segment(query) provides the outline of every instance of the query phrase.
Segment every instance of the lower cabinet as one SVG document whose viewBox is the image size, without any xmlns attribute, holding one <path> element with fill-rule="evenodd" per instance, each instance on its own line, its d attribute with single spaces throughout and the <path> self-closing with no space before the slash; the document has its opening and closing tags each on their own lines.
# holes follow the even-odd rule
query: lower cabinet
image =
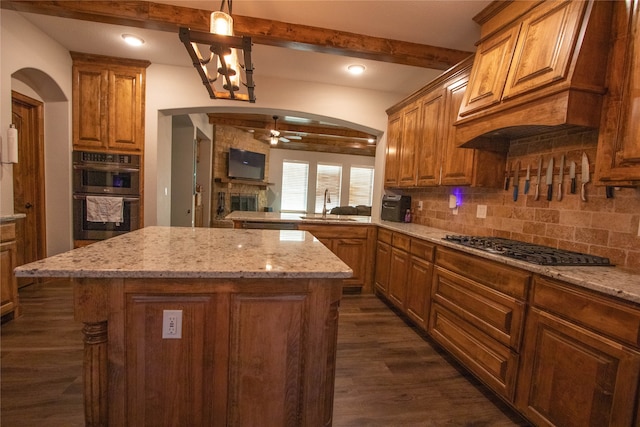
<svg viewBox="0 0 640 427">
<path fill-rule="evenodd" d="M 7 314 L 7 319 L 19 316 L 19 300 L 17 288 L 17 280 L 12 272 L 17 265 L 17 252 L 16 233 L 15 222 L 0 224 L 0 269 L 1 273 L 0 282 L 0 312 L 3 317 Z"/>
<path fill-rule="evenodd" d="M 530 283 L 530 274 L 496 263 L 444 248 L 439 248 L 436 254 L 436 266 L 434 271 L 431 297 L 432 303 L 428 332 L 433 338 L 459 360 L 473 373 L 492 389 L 508 401 L 513 402 L 517 377 L 521 340 L 524 328 L 525 300 Z"/>
<path fill-rule="evenodd" d="M 375 238 L 376 228 L 372 226 L 313 225 L 302 223 L 298 225 L 298 229 L 308 231 L 312 234 L 353 270 L 353 277 L 343 280 L 345 293 L 372 293 L 373 271 L 373 262 L 375 254 Z"/>
<path fill-rule="evenodd" d="M 379 229 L 376 260 L 375 290 L 393 304 L 418 326 L 425 331 L 427 327 L 431 284 L 433 268 L 432 264 L 435 245 L 400 233 Z"/>
<path fill-rule="evenodd" d="M 535 282 L 532 303 L 528 316 L 516 404 L 518 409 L 536 425 L 570 427 L 595 426 L 632 426 L 640 422 L 636 417 L 640 376 L 640 353 L 638 349 L 640 313 L 625 305 L 571 288 L 561 283 L 538 277 Z"/>
<path fill-rule="evenodd" d="M 378 232 L 375 275 L 375 292 L 396 307 L 489 388 L 536 426 L 581 427 L 621 426 L 626 427 L 640 427 L 640 306 L 563 282 L 387 229 L 380 228 Z"/>
</svg>

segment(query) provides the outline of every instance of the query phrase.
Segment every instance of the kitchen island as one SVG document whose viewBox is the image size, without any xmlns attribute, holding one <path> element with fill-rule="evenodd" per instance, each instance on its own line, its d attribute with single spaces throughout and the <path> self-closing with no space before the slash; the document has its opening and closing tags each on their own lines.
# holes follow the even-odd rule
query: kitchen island
<svg viewBox="0 0 640 427">
<path fill-rule="evenodd" d="M 331 425 L 338 311 L 342 289 L 342 280 L 352 275 L 352 270 L 307 232 L 294 230 L 246 230 L 161 227 L 149 227 L 16 268 L 16 276 L 73 278 L 75 318 L 84 324 L 84 384 L 86 425 L 265 425 L 310 426 Z"/>
</svg>

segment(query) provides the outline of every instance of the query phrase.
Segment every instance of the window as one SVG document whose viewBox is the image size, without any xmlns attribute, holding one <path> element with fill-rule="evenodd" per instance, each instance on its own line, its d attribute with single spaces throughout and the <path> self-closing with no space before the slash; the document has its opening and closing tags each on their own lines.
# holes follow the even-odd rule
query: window
<svg viewBox="0 0 640 427">
<path fill-rule="evenodd" d="M 374 168 L 365 166 L 352 166 L 350 170 L 349 206 L 355 206 L 362 205 L 369 206 L 373 205 L 372 204 L 374 179 Z"/>
<path fill-rule="evenodd" d="M 340 197 L 342 174 L 342 165 L 335 165 L 318 163 L 317 168 L 316 197 L 315 213 L 321 213 L 323 208 L 325 190 L 328 190 L 329 196 L 331 202 L 327 201 L 327 211 L 330 211 L 332 207 L 340 206 Z"/>
<path fill-rule="evenodd" d="M 305 213 L 307 209 L 307 197 L 308 179 L 309 165 L 307 162 L 284 160 L 283 163 L 282 188 L 281 211 L 286 212 L 301 212 Z"/>
</svg>

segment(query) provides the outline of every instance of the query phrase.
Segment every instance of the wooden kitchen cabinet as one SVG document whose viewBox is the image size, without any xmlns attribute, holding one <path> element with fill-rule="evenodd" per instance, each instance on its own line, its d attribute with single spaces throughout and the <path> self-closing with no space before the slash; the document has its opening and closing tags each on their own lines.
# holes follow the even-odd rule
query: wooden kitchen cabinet
<svg viewBox="0 0 640 427">
<path fill-rule="evenodd" d="M 630 426 L 637 425 L 636 415 L 640 380 L 640 310 L 628 304 L 546 278 L 535 277 L 522 354 L 522 365 L 518 383 L 517 408 L 537 425 L 570 427 L 595 426 Z"/>
<path fill-rule="evenodd" d="M 373 265 L 375 254 L 376 227 L 371 226 L 318 225 L 302 223 L 298 225 L 298 229 L 308 231 L 312 234 L 326 246 L 346 264 L 353 270 L 353 277 L 343 280 L 345 293 L 371 293 L 374 272 Z"/>
<path fill-rule="evenodd" d="M 443 185 L 464 185 L 497 188 L 501 186 L 506 158 L 505 150 L 490 151 L 462 148 L 457 147 L 455 122 L 466 88 L 472 61 L 472 56 L 443 74 L 420 91 L 401 103 L 389 109 L 388 138 L 385 179 L 385 187 L 423 187 Z M 393 179 L 393 173 L 398 176 Z"/>
<path fill-rule="evenodd" d="M 377 292 L 388 298 L 389 279 L 391 256 L 391 252 L 392 232 L 381 227 L 378 231 L 378 237 L 376 250 L 375 279 L 374 290 Z"/>
<path fill-rule="evenodd" d="M 397 232 L 380 229 L 378 235 L 375 284 L 377 292 L 382 295 L 402 312 L 418 326 L 424 330 L 427 329 L 431 283 L 433 268 L 432 264 L 435 245 Z"/>
<path fill-rule="evenodd" d="M 606 91 L 605 81 L 610 31 L 612 2 L 569 0 L 533 2 L 526 1 L 494 2 L 474 18 L 481 26 L 481 35 L 470 78 L 469 88 L 464 97 L 456 124 L 458 145 L 477 147 L 497 141 L 525 136 L 536 131 L 537 126 L 578 126 L 598 128 L 603 96 Z M 527 126 L 531 129 L 524 132 L 522 126 Z"/>
<path fill-rule="evenodd" d="M 144 117 L 146 69 L 151 62 L 116 58 L 72 52 L 73 64 L 73 149 L 78 150 L 143 153 L 144 147 Z"/>
<path fill-rule="evenodd" d="M 385 161 L 385 187 L 397 187 L 398 185 L 399 166 L 402 119 L 402 110 L 388 117 L 389 118 L 388 122 Z"/>
<path fill-rule="evenodd" d="M 0 282 L 0 315 L 5 319 L 14 318 L 20 315 L 20 311 L 19 298 L 17 284 L 17 280 L 12 272 L 17 265 L 17 261 L 16 224 L 12 222 L 0 224 L 0 269 L 1 273 Z"/>
<path fill-rule="evenodd" d="M 609 60 L 608 91 L 605 97 L 598 144 L 595 173 L 596 182 L 606 185 L 640 185 L 640 76 L 638 72 L 640 68 L 640 1 L 635 0 L 624 2 L 615 2 L 613 24 L 612 47 Z"/>
<path fill-rule="evenodd" d="M 514 401 L 521 343 L 524 326 L 526 301 L 531 275 L 523 271 L 446 248 L 437 247 L 431 294 L 431 304 L 428 333 L 490 388 L 510 402 Z"/>
</svg>

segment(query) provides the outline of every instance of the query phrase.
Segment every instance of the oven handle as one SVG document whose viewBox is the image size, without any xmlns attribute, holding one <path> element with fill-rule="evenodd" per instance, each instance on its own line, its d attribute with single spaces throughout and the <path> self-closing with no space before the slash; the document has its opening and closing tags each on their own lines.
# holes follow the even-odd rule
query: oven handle
<svg viewBox="0 0 640 427">
<path fill-rule="evenodd" d="M 138 172 L 141 170 L 138 168 L 133 168 L 114 166 L 92 165 L 84 165 L 74 164 L 72 169 L 85 170 L 94 170 L 110 172 L 121 172 L 119 171 L 128 172 Z"/>
<path fill-rule="evenodd" d="M 123 201 L 128 202 L 139 202 L 140 198 L 138 197 L 122 197 Z M 72 199 L 79 200 L 85 200 L 87 196 L 86 194 L 74 194 Z M 95 196 L 100 197 L 119 197 L 119 196 L 111 194 L 109 196 L 97 195 Z"/>
</svg>

